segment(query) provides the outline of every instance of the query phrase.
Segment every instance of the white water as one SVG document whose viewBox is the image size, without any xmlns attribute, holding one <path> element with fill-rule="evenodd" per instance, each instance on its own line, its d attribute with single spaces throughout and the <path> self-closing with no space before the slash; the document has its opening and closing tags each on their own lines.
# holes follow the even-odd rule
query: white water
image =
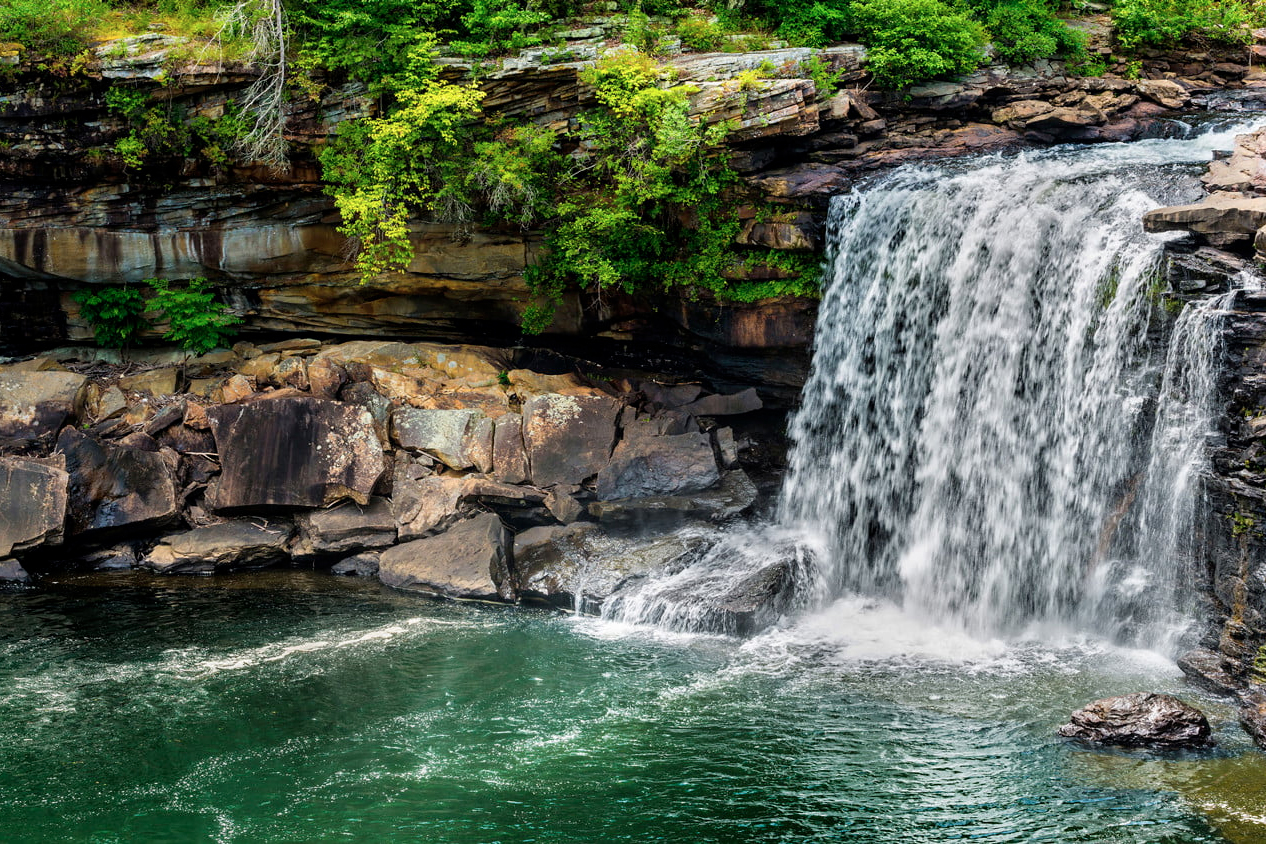
<svg viewBox="0 0 1266 844">
<path fill-rule="evenodd" d="M 1048 638 L 1074 631 L 1165 651 L 1183 631 L 1199 482 L 1213 425 L 1221 320 L 1231 295 L 1194 301 L 1167 327 L 1162 305 L 1164 237 L 1143 233 L 1140 218 L 1149 209 L 1199 195 L 1187 164 L 1208 161 L 1211 150 L 1230 147 L 1233 129 L 1182 140 L 1073 148 L 900 170 L 832 203 L 829 253 L 812 370 L 790 430 L 794 445 L 774 527 L 729 532 L 689 567 L 642 586 L 606 609 L 608 618 L 689 628 L 708 625 L 714 597 L 776 560 L 794 558 L 801 607 L 825 608 L 844 595 L 870 596 L 945 636 Z"/>
</svg>

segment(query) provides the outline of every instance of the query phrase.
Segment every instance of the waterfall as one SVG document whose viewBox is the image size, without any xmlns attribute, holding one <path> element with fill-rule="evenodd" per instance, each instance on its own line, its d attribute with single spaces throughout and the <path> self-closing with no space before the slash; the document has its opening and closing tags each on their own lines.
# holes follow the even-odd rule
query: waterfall
<svg viewBox="0 0 1266 844">
<path fill-rule="evenodd" d="M 814 606 L 849 592 L 891 599 L 918 617 L 978 634 L 1014 636 L 1053 626 L 1163 648 L 1181 627 L 1181 598 L 1189 581 L 1198 484 L 1215 418 L 1215 382 L 1226 296 L 1191 302 L 1174 321 L 1165 312 L 1164 238 L 1142 232 L 1141 215 L 1158 205 L 1188 200 L 1199 194 L 1190 166 L 1230 140 L 1226 132 L 1186 139 L 1054 150 L 900 169 L 832 202 L 828 257 L 811 372 L 789 430 L 793 446 L 769 548 L 784 546 L 789 533 L 815 552 L 793 565 L 800 604 Z M 731 582 L 753 577 L 756 541 L 747 529 L 721 538 L 701 560 L 613 605 L 613 615 L 629 620 L 690 620 L 699 613 L 665 607 L 687 594 L 717 593 L 719 573 L 729 567 Z"/>
</svg>

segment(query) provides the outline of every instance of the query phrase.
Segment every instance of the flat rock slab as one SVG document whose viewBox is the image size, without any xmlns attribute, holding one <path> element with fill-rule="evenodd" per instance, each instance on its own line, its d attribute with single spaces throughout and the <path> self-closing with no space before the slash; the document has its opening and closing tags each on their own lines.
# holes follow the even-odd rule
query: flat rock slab
<svg viewBox="0 0 1266 844">
<path fill-rule="evenodd" d="M 45 462 L 0 457 L 0 558 L 9 556 L 15 550 L 25 550 L 42 544 L 56 544 L 62 540 L 68 502 L 69 476 L 65 470 Z"/>
<path fill-rule="evenodd" d="M 740 515 L 748 510 L 757 500 L 757 489 L 741 468 L 724 472 L 719 484 L 712 488 L 698 492 L 591 502 L 588 507 L 590 515 L 604 523 L 629 527 L 668 526 L 694 520 L 718 522 Z"/>
<path fill-rule="evenodd" d="M 1168 748 L 1201 746 L 1208 743 L 1211 733 L 1209 724 L 1203 713 L 1170 695 L 1153 693 L 1134 693 L 1098 700 L 1072 713 L 1069 723 L 1059 727 L 1059 736 L 1110 745 Z"/>
<path fill-rule="evenodd" d="M 674 436 L 644 436 L 624 440 L 616 448 L 609 463 L 597 475 L 597 494 L 601 500 L 611 500 L 698 492 L 717 484 L 720 476 L 709 436 L 701 433 L 687 433 Z"/>
<path fill-rule="evenodd" d="M 291 550 L 292 555 L 299 558 L 338 554 L 344 556 L 361 551 L 389 546 L 395 543 L 397 536 L 397 527 L 390 503 L 386 499 L 375 497 L 366 507 L 352 502 L 343 502 L 331 508 L 303 513 L 296 517 L 297 536 Z"/>
<path fill-rule="evenodd" d="M 179 506 L 171 468 L 162 454 L 151 450 L 103 443 L 73 428 L 66 428 L 58 438 L 57 447 L 64 456 L 70 478 L 68 520 L 71 533 L 78 534 L 122 528 L 152 527 L 170 522 L 178 515 Z"/>
<path fill-rule="evenodd" d="M 0 446 L 18 447 L 51 441 L 68 419 L 74 418 L 84 406 L 86 376 L 68 372 L 48 371 L 27 372 L 7 370 L 0 374 Z"/>
<path fill-rule="evenodd" d="M 608 396 L 576 396 L 548 394 L 531 398 L 523 405 L 523 435 L 533 484 L 540 487 L 558 484 L 578 484 L 597 474 L 609 461 L 615 441 L 616 421 L 622 404 Z"/>
<path fill-rule="evenodd" d="M 1145 230 L 1151 232 L 1187 230 L 1206 235 L 1213 234 L 1227 235 L 1249 239 L 1266 223 L 1266 197 L 1245 197 L 1237 195 L 1215 194 L 1199 203 L 1189 205 L 1165 207 L 1147 212 L 1143 218 Z"/>
<path fill-rule="evenodd" d="M 286 545 L 292 533 L 291 525 L 269 521 L 261 524 L 259 520 L 237 520 L 192 530 L 166 537 L 143 559 L 142 566 L 161 573 L 208 574 L 216 571 L 261 568 L 286 560 Z"/>
<path fill-rule="evenodd" d="M 379 578 L 384 584 L 398 588 L 452 598 L 511 602 L 515 597 L 510 572 L 510 534 L 495 514 L 486 513 L 457 523 L 442 534 L 398 545 L 383 552 L 379 562 Z"/>
<path fill-rule="evenodd" d="M 365 506 L 386 465 L 372 415 L 362 407 L 314 398 L 282 398 L 240 405 L 221 405 L 206 411 L 221 460 L 222 472 L 215 489 L 213 507 L 225 511 L 254 507 L 291 507 L 320 508 L 347 497 Z"/>
</svg>

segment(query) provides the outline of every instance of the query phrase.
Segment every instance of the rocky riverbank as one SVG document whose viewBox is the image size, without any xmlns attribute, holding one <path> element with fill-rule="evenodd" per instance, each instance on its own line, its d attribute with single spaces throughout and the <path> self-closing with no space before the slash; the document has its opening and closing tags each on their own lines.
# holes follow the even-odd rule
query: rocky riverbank
<svg viewBox="0 0 1266 844">
<path fill-rule="evenodd" d="M 626 581 L 670 566 L 692 546 L 671 528 L 714 524 L 752 511 L 760 496 L 748 470 L 760 477 L 761 401 L 753 389 L 728 395 L 621 373 L 618 377 L 557 366 L 555 375 L 516 368 L 507 352 L 490 348 L 362 340 L 333 344 L 297 339 L 259 346 L 247 343 L 182 362 L 175 353 L 147 353 L 123 365 L 97 359 L 108 355 L 69 349 L 0 368 L 0 514 L 0 575 L 13 581 L 69 569 L 142 568 L 165 574 L 202 574 L 292 565 L 377 577 L 389 585 L 445 597 L 503 602 L 528 601 L 593 611 Z M 763 594 L 731 596 L 723 626 L 738 627 L 786 585 L 772 580 Z"/>
</svg>

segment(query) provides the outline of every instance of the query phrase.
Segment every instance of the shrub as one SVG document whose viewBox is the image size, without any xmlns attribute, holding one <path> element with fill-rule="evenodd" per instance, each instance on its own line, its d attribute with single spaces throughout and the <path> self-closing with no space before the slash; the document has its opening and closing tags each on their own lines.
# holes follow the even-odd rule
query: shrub
<svg viewBox="0 0 1266 844">
<path fill-rule="evenodd" d="M 80 306 L 80 314 L 92 328 L 98 345 L 109 348 L 126 348 L 148 324 L 145 318 L 146 305 L 144 297 L 138 288 L 124 285 L 98 288 L 87 288 L 74 294 L 73 298 Z"/>
<path fill-rule="evenodd" d="M 1084 53 L 1085 36 L 1056 17 L 1054 8 L 1045 0 L 1009 0 L 992 6 L 986 13 L 984 20 L 990 33 L 997 56 L 1008 63 L 1021 64 L 1058 55 L 1075 56 Z"/>
<path fill-rule="evenodd" d="M 0 41 L 15 41 L 33 50 L 59 55 L 72 55 L 86 48 L 89 35 L 95 25 L 111 10 L 105 0 L 3 0 L 0 4 Z"/>
<path fill-rule="evenodd" d="M 696 51 L 714 51 L 720 49 L 726 40 L 721 27 L 711 19 L 697 15 L 690 15 L 681 19 L 677 24 L 677 34 L 681 41 L 683 46 Z"/>
<path fill-rule="evenodd" d="M 1118 0 L 1112 11 L 1118 40 L 1125 49 L 1134 49 L 1142 45 L 1172 46 L 1189 37 L 1228 43 L 1245 42 L 1250 38 L 1246 25 L 1253 23 L 1258 16 L 1253 6 L 1244 0 Z"/>
<path fill-rule="evenodd" d="M 880 85 L 900 89 L 940 76 L 960 75 L 976 68 L 984 58 L 983 49 L 986 39 L 983 28 L 964 14 L 953 10 L 939 0 L 859 0 L 852 9 L 854 23 L 869 51 L 868 68 Z"/>
<path fill-rule="evenodd" d="M 461 21 L 471 37 L 453 41 L 451 45 L 455 51 L 466 55 L 477 56 L 502 54 L 541 44 L 541 37 L 528 30 L 534 30 L 550 18 L 545 12 L 532 9 L 529 4 L 522 4 L 517 0 L 474 0 L 471 11 L 461 17 Z"/>
<path fill-rule="evenodd" d="M 145 282 L 153 287 L 154 294 L 144 309 L 148 312 L 161 314 L 168 321 L 169 327 L 163 338 L 177 345 L 188 353 L 203 354 L 223 344 L 236 330 L 230 327 L 241 322 L 239 318 L 228 313 L 225 305 L 215 302 L 213 293 L 205 289 L 206 278 L 194 278 L 183 290 L 171 288 L 167 280 L 151 279 Z"/>
</svg>

